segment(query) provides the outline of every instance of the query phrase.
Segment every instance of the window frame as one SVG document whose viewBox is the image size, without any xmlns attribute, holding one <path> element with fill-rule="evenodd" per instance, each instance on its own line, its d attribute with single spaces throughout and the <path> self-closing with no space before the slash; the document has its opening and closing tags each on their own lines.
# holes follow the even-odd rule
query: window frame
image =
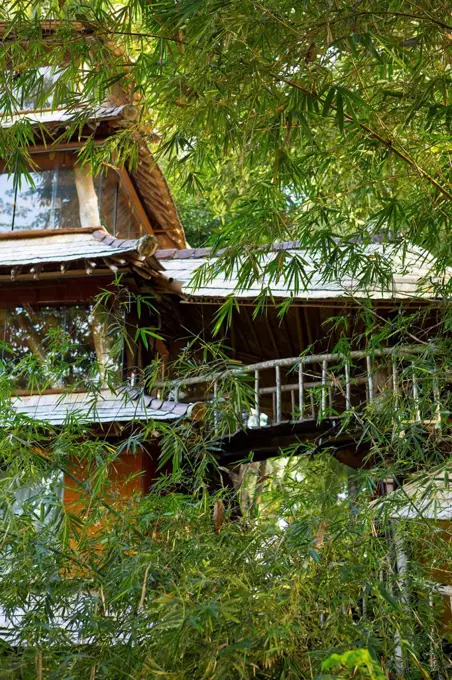
<svg viewBox="0 0 452 680">
<path fill-rule="evenodd" d="M 105 164 L 106 170 L 116 173 L 118 180 L 116 194 L 116 211 L 120 193 L 122 192 L 133 222 L 136 228 L 137 234 L 118 235 L 118 215 L 115 213 L 115 221 L 113 225 L 107 223 L 105 228 L 111 235 L 121 239 L 135 239 L 148 234 L 154 234 L 154 230 L 149 217 L 137 192 L 128 171 L 124 168 L 115 167 L 109 164 Z M 74 167 L 77 159 L 76 154 L 83 146 L 83 142 L 77 143 L 68 143 L 49 148 L 44 145 L 37 145 L 29 149 L 31 158 L 36 167 L 30 167 L 29 171 L 37 173 L 59 167 L 70 169 Z M 19 232 L 24 235 L 38 231 L 54 232 L 61 230 L 75 231 L 83 227 L 58 227 L 39 229 L 32 228 L 26 229 L 14 229 L 14 222 L 9 230 L 6 229 L 0 233 L 6 234 Z M 102 184 L 100 173 L 94 180 L 102 220 Z M 14 173 L 7 170 L 5 161 L 0 161 L 0 174 L 14 175 Z M 62 163 L 57 162 L 57 157 L 63 153 Z M 103 143 L 99 139 L 98 144 Z"/>
</svg>

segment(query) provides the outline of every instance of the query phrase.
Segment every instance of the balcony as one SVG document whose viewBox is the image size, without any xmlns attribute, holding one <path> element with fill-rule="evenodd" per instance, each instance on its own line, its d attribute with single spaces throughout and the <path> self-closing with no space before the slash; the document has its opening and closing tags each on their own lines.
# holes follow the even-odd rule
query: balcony
<svg viewBox="0 0 452 680">
<path fill-rule="evenodd" d="M 353 351 L 346 354 L 310 354 L 232 367 L 219 371 L 190 376 L 159 385 L 159 396 L 180 401 L 206 401 L 205 420 L 225 443 L 225 448 L 232 453 L 231 442 L 238 442 L 241 455 L 250 450 L 276 449 L 296 441 L 316 441 L 328 432 L 329 438 L 322 441 L 336 441 L 340 432 L 340 440 L 349 442 L 352 430 L 354 441 L 368 414 L 386 413 L 386 426 L 392 422 L 402 434 L 404 427 L 414 423 L 439 431 L 445 419 L 445 401 L 451 374 L 440 363 L 437 353 L 429 346 L 398 347 L 369 351 Z"/>
</svg>

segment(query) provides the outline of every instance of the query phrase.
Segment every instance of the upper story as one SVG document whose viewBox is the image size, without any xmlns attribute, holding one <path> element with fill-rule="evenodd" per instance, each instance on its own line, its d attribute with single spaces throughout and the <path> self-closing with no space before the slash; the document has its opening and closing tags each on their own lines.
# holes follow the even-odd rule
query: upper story
<svg viewBox="0 0 452 680">
<path fill-rule="evenodd" d="M 126 74 L 120 81 L 116 78 L 101 91 L 89 81 L 89 72 L 102 50 L 110 47 L 105 36 L 94 35 L 91 28 L 82 24 L 69 26 L 70 36 L 65 36 L 66 24 L 54 20 L 37 25 L 30 21 L 19 35 L 0 22 L 1 62 L 6 83 L 0 98 L 0 125 L 3 141 L 0 162 L 0 234 L 10 232 L 103 227 L 112 235 L 121 239 L 138 238 L 146 234 L 154 234 L 161 248 L 182 248 L 186 246 L 185 235 L 165 178 L 150 151 L 149 144 L 156 136 L 148 117 L 144 122 L 141 102 Z M 80 47 L 80 56 L 72 62 L 64 49 L 64 40 L 71 37 Z M 23 68 L 24 52 L 32 52 L 36 59 L 35 67 Z M 94 157 L 102 159 L 94 165 L 90 162 Z"/>
<path fill-rule="evenodd" d="M 72 124 L 78 111 L 57 110 L 37 113 L 29 111 L 0 119 L 0 126 L 7 129 L 16 124 L 32 128 L 33 140 L 27 149 L 27 163 L 17 168 L 4 160 L 0 162 L 0 233 L 5 238 L 12 234 L 56 230 L 77 230 L 85 228 L 103 228 L 118 239 L 133 239 L 149 234 L 154 235 L 161 248 L 183 248 L 186 244 L 183 228 L 164 176 L 145 143 L 137 143 L 137 158 L 133 169 L 108 162 L 94 172 L 86 160 L 80 161 L 80 149 L 86 145 L 101 146 L 111 140 L 118 131 L 123 131 L 136 111 L 128 105 L 100 108 L 89 112 L 88 120 L 84 111 L 84 125 L 71 140 L 58 143 L 58 138 L 64 128 Z"/>
</svg>

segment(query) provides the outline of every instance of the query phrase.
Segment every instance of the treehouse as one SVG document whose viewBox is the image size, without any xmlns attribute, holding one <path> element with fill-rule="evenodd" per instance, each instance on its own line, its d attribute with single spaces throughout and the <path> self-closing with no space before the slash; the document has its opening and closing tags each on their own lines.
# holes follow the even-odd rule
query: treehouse
<svg viewBox="0 0 452 680">
<path fill-rule="evenodd" d="M 254 269 L 244 273 L 245 260 L 236 257 L 224 272 L 220 265 L 223 254 L 189 247 L 166 181 L 144 142 L 138 142 L 138 161 L 132 168 L 106 163 L 99 172 L 77 156 L 86 140 L 101 147 L 132 126 L 138 112 L 134 104 L 116 103 L 90 111 L 73 109 L 30 110 L 0 119 L 5 133 L 13 124 L 35 130 L 28 170 L 0 166 L 0 317 L 3 343 L 2 360 L 20 366 L 14 376 L 13 409 L 34 419 L 59 426 L 74 417 L 91 426 L 91 436 L 117 441 L 124 429 L 155 421 L 204 420 L 219 442 L 219 459 L 229 467 L 244 459 L 264 460 L 288 447 L 308 444 L 315 450 L 332 447 L 338 459 L 354 467 L 364 465 L 368 450 L 361 443 L 355 413 L 361 418 L 370 404 L 390 395 L 397 414 L 407 422 L 419 421 L 439 429 L 443 386 L 437 372 L 430 330 L 441 318 L 438 287 L 443 283 L 432 276 L 434 263 L 427 253 L 413 246 L 408 253 L 378 240 L 356 245 L 363 261 L 391 261 L 393 266 L 384 283 L 372 281 L 364 289 L 357 285 L 357 272 L 338 271 L 336 276 L 327 278 L 323 265 L 293 242 L 275 244 L 273 249 L 250 251 Z M 409 332 L 409 347 L 393 335 L 386 345 L 371 343 L 366 332 L 366 314 L 386 322 L 425 309 L 422 321 Z M 142 471 L 135 484 L 144 491 L 155 473 L 159 451 L 158 438 L 150 439 L 138 458 L 131 454 L 127 464 Z M 155 381 L 148 395 L 142 388 L 145 371 L 158 356 L 166 379 Z M 201 347 L 222 339 L 222 359 L 206 367 Z M 192 346 L 191 373 L 178 373 L 188 343 Z M 119 287 L 140 299 L 140 305 L 121 304 Z M 83 113 L 72 139 L 56 142 Z M 64 359 L 57 372 L 49 370 L 49 356 Z M 100 293 L 109 302 L 100 308 L 96 301 Z M 228 428 L 220 426 L 228 407 Z M 96 383 L 95 398 L 88 388 Z M 146 336 L 146 326 L 156 331 Z"/>
<path fill-rule="evenodd" d="M 94 110 L 33 109 L 33 101 L 24 100 L 24 112 L 0 117 L 0 126 L 5 135 L 12 125 L 35 131 L 27 170 L 0 162 L 0 287 L 1 362 L 13 368 L 9 409 L 3 409 L 3 427 L 15 427 L 17 415 L 55 429 L 75 423 L 83 437 L 119 444 L 131 433 L 145 429 L 147 437 L 135 451 L 122 448 L 111 473 L 120 499 L 147 493 L 156 477 L 161 448 L 155 422 L 179 423 L 189 421 L 213 438 L 221 468 L 231 471 L 245 460 L 261 461 L 287 450 L 294 453 L 330 451 L 344 464 L 356 468 L 372 464 L 369 442 L 361 437 L 373 408 L 387 408 L 397 425 L 400 438 L 413 422 L 433 436 L 447 425 L 448 375 L 440 370 L 434 338 L 443 313 L 441 287 L 446 282 L 436 279 L 432 257 L 414 246 L 407 251 L 378 240 L 356 245 L 362 263 L 389 260 L 392 265 L 384 280 L 358 284 L 359 272 L 339 268 L 333 277 L 321 262 L 294 241 L 248 251 L 253 267 L 247 270 L 245 258 L 234 256 L 234 264 L 220 267 L 225 254 L 188 246 L 168 185 L 145 143 L 139 141 L 137 163 L 130 167 L 108 163 L 98 172 L 77 156 L 86 141 L 101 147 L 132 125 L 138 112 L 134 103 L 122 97 Z M 61 487 L 65 503 L 77 509 L 81 493 L 74 478 L 83 479 L 83 464 L 74 459 L 72 476 L 67 475 Z M 405 317 L 405 337 L 390 332 L 382 341 L 368 337 L 368 316 L 384 324 Z M 144 389 L 146 370 L 158 357 L 161 373 Z M 218 353 L 206 353 L 213 361 L 205 364 L 206 346 L 222 341 Z M 34 492 L 21 487 L 17 494 L 18 506 Z M 450 582 L 443 579 L 440 592 L 450 597 Z M 58 141 L 74 125 L 73 138 Z M 191 347 L 187 369 L 180 361 Z"/>
</svg>

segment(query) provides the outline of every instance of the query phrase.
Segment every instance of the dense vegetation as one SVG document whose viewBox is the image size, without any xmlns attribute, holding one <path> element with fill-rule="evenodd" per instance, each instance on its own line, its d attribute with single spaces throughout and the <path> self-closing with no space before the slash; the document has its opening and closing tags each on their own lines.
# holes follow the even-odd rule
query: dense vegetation
<svg viewBox="0 0 452 680">
<path fill-rule="evenodd" d="M 246 399 L 246 386 L 238 385 L 216 430 L 189 425 L 151 424 L 124 437 L 120 447 L 86 437 L 86 427 L 75 419 L 57 430 L 11 413 L 10 400 L 19 371 L 30 374 L 30 359 L 16 365 L 4 361 L 1 384 L 1 435 L 0 608 L 10 623 L 0 634 L 1 678 L 73 679 L 236 678 L 448 678 L 450 634 L 444 629 L 444 600 L 432 585 L 432 567 L 448 581 L 451 561 L 451 537 L 419 512 L 415 519 L 401 520 L 394 508 L 399 496 L 383 507 L 371 503 L 380 481 L 415 473 L 434 488 L 430 472 L 439 468 L 447 485 L 448 429 L 433 431 L 411 420 L 394 419 L 394 402 L 379 403 L 367 415 L 361 434 L 371 444 L 373 466 L 353 473 L 338 464 L 329 450 L 318 456 L 312 448 L 283 451 L 284 462 L 249 467 L 237 495 L 213 482 L 223 471 L 214 471 L 219 427 L 231 428 L 236 405 Z M 95 164 L 136 159 L 136 144 L 145 138 L 166 170 L 186 223 L 189 243 L 228 247 L 221 263 L 228 267 L 240 254 L 243 281 L 261 274 L 252 252 L 277 240 L 298 240 L 325 266 L 326 278 L 351 272 L 365 283 L 386 276 L 391 263 L 363 256 L 362 247 L 375 235 L 425 247 L 436 255 L 439 273 L 450 266 L 451 185 L 450 170 L 452 105 L 450 99 L 452 24 L 447 0 L 342 1 L 239 0 L 123 1 L 17 0 L 0 7 L 3 35 L 0 47 L 0 110 L 11 114 L 32 96 L 36 106 L 93 107 L 115 93 L 140 107 L 140 117 L 101 149 L 88 139 L 80 157 Z M 121 450 L 139 451 L 144 439 L 159 435 L 165 474 L 149 495 L 121 501 L 109 475 Z M 34 128 L 23 120 L 1 131 L 0 156 L 12 171 L 25 170 Z M 416 319 L 393 319 L 388 327 L 369 312 L 367 335 L 375 347 L 396 333 L 408 340 Z M 441 346 L 442 381 L 450 374 L 449 309 L 442 301 L 438 334 L 446 336 Z M 73 509 L 61 504 L 61 474 L 66 473 L 82 496 Z M 55 350 L 46 357 L 50 370 L 64 375 L 64 360 Z M 79 130 L 86 114 L 77 110 L 74 121 L 58 140 L 68 139 Z M 152 365 L 142 379 L 148 389 L 159 371 Z M 50 79 L 38 69 L 50 63 L 58 77 Z M 190 357 L 183 357 L 178 370 L 193 370 Z M 444 396 L 441 418 L 447 422 L 450 404 Z M 277 277 L 279 261 L 269 261 L 269 274 Z M 204 353 L 218 363 L 218 348 L 210 347 Z M 50 21 L 53 32 L 44 34 L 42 21 Z M 440 296 L 448 297 L 448 276 Z M 408 555 L 409 576 L 402 566 Z M 305 276 L 300 260 L 298 278 Z"/>
</svg>

